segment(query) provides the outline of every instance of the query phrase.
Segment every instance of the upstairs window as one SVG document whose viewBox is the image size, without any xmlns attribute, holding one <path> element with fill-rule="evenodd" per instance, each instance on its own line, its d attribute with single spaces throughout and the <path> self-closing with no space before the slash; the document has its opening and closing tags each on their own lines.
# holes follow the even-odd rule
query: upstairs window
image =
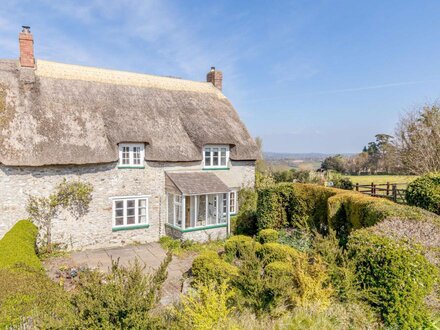
<svg viewBox="0 0 440 330">
<path fill-rule="evenodd" d="M 119 144 L 119 167 L 143 167 L 144 151 L 144 144 L 136 144 Z"/>
<path fill-rule="evenodd" d="M 227 146 L 206 146 L 204 149 L 204 168 L 226 168 L 228 167 L 229 157 L 229 147 Z"/>
</svg>

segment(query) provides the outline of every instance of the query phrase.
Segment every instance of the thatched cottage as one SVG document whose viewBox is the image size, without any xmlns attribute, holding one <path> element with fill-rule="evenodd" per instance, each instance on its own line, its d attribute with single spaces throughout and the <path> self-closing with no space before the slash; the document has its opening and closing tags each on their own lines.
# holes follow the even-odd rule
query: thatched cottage
<svg viewBox="0 0 440 330">
<path fill-rule="evenodd" d="M 0 237 L 20 219 L 27 217 L 26 204 L 29 195 L 47 196 L 64 178 L 89 182 L 94 188 L 90 211 L 79 220 L 66 215 L 55 220 L 52 239 L 74 249 L 109 246 L 156 241 L 165 234 L 197 241 L 225 237 L 230 229 L 230 216 L 238 210 L 237 192 L 241 187 L 254 185 L 254 167 L 258 152 L 256 145 L 232 105 L 222 93 L 222 73 L 213 67 L 207 76 L 207 83 L 180 79 L 58 63 L 34 59 L 33 38 L 28 26 L 19 34 L 20 60 L 0 60 Z"/>
</svg>

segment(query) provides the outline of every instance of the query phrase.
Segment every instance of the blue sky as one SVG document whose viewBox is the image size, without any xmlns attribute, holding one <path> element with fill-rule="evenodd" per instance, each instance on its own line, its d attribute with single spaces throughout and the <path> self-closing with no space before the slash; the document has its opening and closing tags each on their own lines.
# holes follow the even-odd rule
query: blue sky
<svg viewBox="0 0 440 330">
<path fill-rule="evenodd" d="M 126 1 L 97 0 L 83 1 L 4 1 L 0 7 L 0 58 L 16 58 L 18 54 L 17 36 L 21 25 L 30 25 L 34 35 L 36 57 L 42 59 L 179 77 L 195 80 L 204 80 L 207 72 L 213 64 L 224 73 L 224 93 L 229 97 L 253 136 L 262 136 L 265 151 L 286 152 L 357 152 L 378 133 L 392 133 L 400 115 L 416 106 L 438 100 L 440 88 L 440 1 L 318 1 L 208 1 L 165 1 L 130 0 Z"/>
</svg>

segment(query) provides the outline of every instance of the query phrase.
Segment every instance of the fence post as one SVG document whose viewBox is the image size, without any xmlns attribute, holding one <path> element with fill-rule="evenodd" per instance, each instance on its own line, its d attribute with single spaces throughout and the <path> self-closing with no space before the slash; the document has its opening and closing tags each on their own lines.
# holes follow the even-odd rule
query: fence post
<svg viewBox="0 0 440 330">
<path fill-rule="evenodd" d="M 397 186 L 398 185 L 394 184 L 392 186 L 392 191 L 393 201 L 396 202 L 397 202 Z"/>
<path fill-rule="evenodd" d="M 386 191 L 386 195 L 389 196 L 390 190 L 390 184 L 391 183 L 387 182 Z"/>
<path fill-rule="evenodd" d="M 372 181 L 371 186 L 371 195 L 374 196 L 374 184 Z"/>
<path fill-rule="evenodd" d="M 359 189 L 359 183 L 356 183 L 355 188 L 355 189 L 358 193 Z"/>
</svg>

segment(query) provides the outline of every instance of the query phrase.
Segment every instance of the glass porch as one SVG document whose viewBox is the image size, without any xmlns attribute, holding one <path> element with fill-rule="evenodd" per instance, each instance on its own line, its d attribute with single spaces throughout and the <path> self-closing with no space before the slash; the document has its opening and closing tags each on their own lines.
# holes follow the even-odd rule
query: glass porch
<svg viewBox="0 0 440 330">
<path fill-rule="evenodd" d="M 211 194 L 195 195 L 188 196 L 169 193 L 167 195 L 168 199 L 167 203 L 168 213 L 168 224 L 183 230 L 186 229 L 200 228 L 200 229 L 223 225 L 227 226 L 229 224 L 230 214 L 230 193 Z"/>
</svg>

